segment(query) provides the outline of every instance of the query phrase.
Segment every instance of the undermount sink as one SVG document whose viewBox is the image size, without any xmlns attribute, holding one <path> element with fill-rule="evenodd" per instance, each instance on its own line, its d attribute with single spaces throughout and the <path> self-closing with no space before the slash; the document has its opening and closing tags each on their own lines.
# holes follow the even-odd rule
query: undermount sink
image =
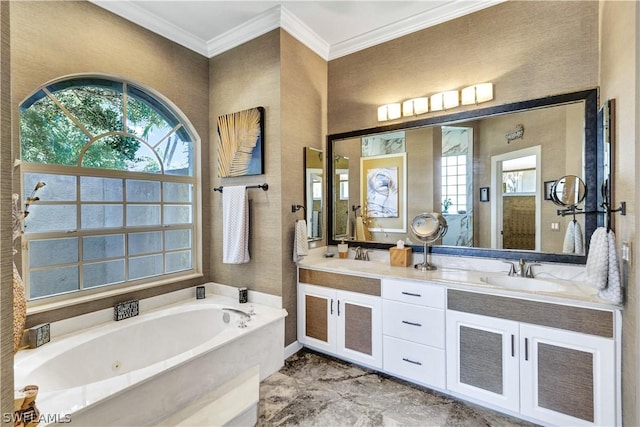
<svg viewBox="0 0 640 427">
<path fill-rule="evenodd" d="M 531 291 L 552 292 L 557 292 L 566 290 L 566 287 L 558 283 L 533 278 L 529 278 L 514 276 L 487 276 L 480 279 L 487 284 L 511 289 Z"/>
</svg>

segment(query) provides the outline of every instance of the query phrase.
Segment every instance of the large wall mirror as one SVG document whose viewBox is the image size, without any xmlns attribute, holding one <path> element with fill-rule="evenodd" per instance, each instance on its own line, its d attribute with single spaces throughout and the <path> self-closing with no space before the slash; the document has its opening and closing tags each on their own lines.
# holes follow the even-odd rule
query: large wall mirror
<svg viewBox="0 0 640 427">
<path fill-rule="evenodd" d="M 305 146 L 304 152 L 305 176 L 305 203 L 306 219 L 309 241 L 322 240 L 322 230 L 323 226 L 322 222 L 323 196 L 323 151 Z"/>
<path fill-rule="evenodd" d="M 596 212 L 602 177 L 598 164 L 602 165 L 602 151 L 597 142 L 597 89 L 583 91 L 398 124 L 328 136 L 327 150 L 328 220 L 328 244 L 335 244 L 344 239 L 365 247 L 386 248 L 402 239 L 420 251 L 421 243 L 413 240 L 409 228 L 411 219 L 423 212 L 441 212 L 448 224 L 448 233 L 432 247 L 433 252 L 463 255 L 577 263 L 586 262 L 586 253 L 567 253 L 563 243 L 568 225 L 575 218 L 558 215 L 556 205 L 550 200 L 549 191 L 554 181 L 564 176 L 578 176 L 586 183 L 586 197 L 578 208 Z M 602 219 L 599 214 L 576 216 L 587 241 Z"/>
</svg>

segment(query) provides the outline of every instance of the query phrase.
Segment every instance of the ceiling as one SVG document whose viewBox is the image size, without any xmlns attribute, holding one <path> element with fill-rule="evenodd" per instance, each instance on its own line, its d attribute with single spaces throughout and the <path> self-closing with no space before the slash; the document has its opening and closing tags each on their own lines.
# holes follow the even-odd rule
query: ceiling
<svg viewBox="0 0 640 427">
<path fill-rule="evenodd" d="M 275 1 L 161 0 L 126 1 L 114 0 L 89 0 L 97 5 L 207 57 L 212 57 L 277 28 L 281 27 L 326 60 L 334 59 L 366 48 L 479 10 L 499 3 L 505 0 L 432 0 L 410 1 L 322 1 L 304 0 L 279 2 Z"/>
</svg>

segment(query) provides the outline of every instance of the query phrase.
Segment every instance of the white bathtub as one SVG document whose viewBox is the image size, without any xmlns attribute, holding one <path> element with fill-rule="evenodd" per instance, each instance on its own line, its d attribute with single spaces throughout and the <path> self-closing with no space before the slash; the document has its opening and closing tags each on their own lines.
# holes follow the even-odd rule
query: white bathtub
<svg viewBox="0 0 640 427">
<path fill-rule="evenodd" d="M 238 306 L 234 299 L 208 294 L 205 300 L 191 300 L 159 309 L 117 322 L 113 321 L 75 333 L 57 338 L 37 349 L 20 351 L 16 354 L 14 366 L 16 388 L 30 383 L 40 386 L 36 403 L 45 420 L 71 420 L 71 425 L 136 425 L 155 425 L 253 367 L 259 366 L 261 380 L 283 366 L 284 320 L 286 311 L 253 303 L 256 313 L 243 329 L 238 327 L 239 315 L 232 312 L 230 323 L 224 323 L 222 307 Z"/>
</svg>

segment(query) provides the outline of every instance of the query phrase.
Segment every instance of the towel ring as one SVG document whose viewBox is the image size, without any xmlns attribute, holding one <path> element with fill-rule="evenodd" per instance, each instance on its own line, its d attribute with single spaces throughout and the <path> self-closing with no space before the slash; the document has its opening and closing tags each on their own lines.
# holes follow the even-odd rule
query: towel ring
<svg viewBox="0 0 640 427">
<path fill-rule="evenodd" d="M 306 220 L 306 207 L 302 205 L 296 204 L 298 205 L 292 205 L 291 208 L 291 212 L 293 213 L 297 212 L 301 209 L 303 209 L 305 218 Z"/>
</svg>

